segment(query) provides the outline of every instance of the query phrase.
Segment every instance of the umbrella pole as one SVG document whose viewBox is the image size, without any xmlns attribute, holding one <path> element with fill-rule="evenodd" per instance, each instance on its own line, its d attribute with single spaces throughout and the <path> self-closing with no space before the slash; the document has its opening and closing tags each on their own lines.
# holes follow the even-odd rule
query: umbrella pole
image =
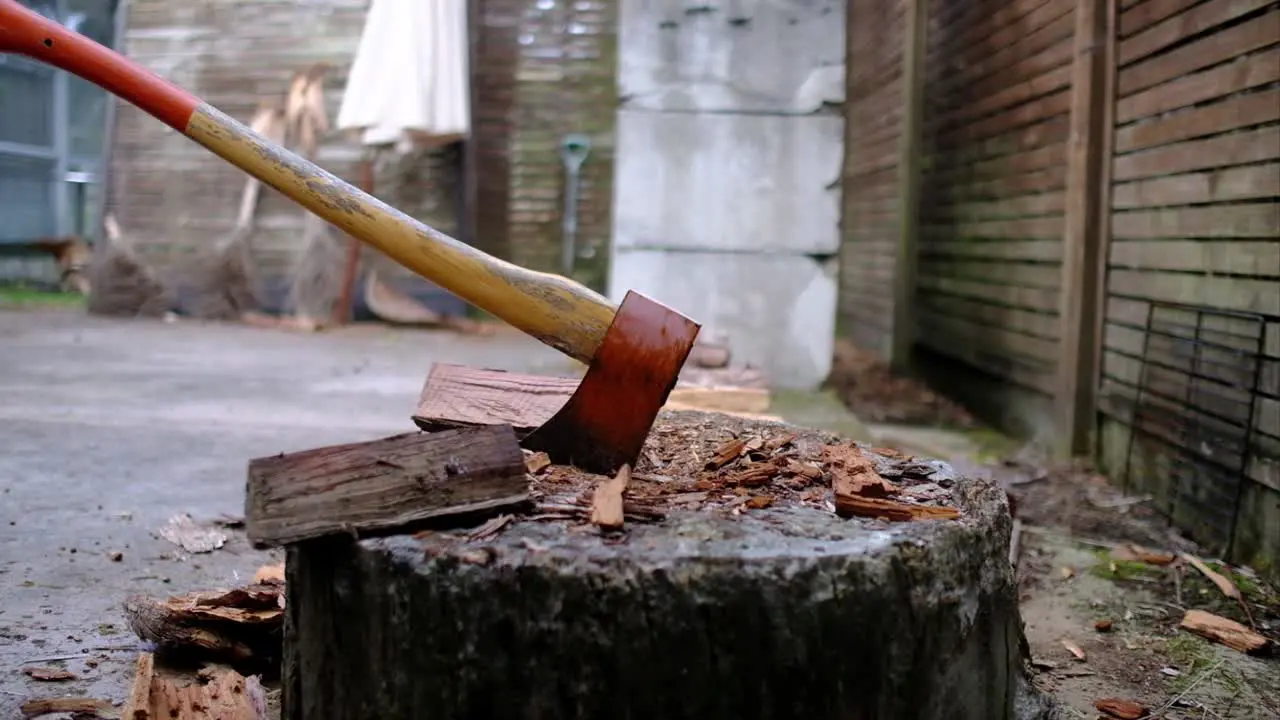
<svg viewBox="0 0 1280 720">
<path fill-rule="evenodd" d="M 354 237 L 348 235 L 348 244 L 340 291 L 331 316 L 335 325 L 341 325 L 351 322 L 354 288 L 361 251 L 361 241 Z M 374 172 L 371 154 L 377 150 L 366 150 L 359 165 L 359 185 L 361 190 L 370 195 L 374 195 Z"/>
</svg>

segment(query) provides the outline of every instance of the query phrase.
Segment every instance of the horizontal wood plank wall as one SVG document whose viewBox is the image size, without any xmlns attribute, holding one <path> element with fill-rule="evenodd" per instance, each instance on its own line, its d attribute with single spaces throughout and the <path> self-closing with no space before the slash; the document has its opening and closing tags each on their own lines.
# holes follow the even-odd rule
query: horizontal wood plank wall
<svg viewBox="0 0 1280 720">
<path fill-rule="evenodd" d="M 1280 4 L 1263 0 L 1122 0 L 1118 20 L 1115 136 L 1113 165 L 1112 224 L 1100 404 L 1104 461 L 1113 468 L 1121 466 L 1128 443 L 1127 423 L 1139 377 L 1144 325 L 1151 299 L 1266 314 L 1265 359 L 1261 379 L 1262 396 L 1254 408 L 1255 453 L 1236 537 L 1238 558 L 1280 557 Z"/>
<path fill-rule="evenodd" d="M 900 230 L 898 165 L 903 104 L 902 56 L 905 28 L 904 3 L 894 0 L 852 0 L 849 4 L 847 42 L 845 160 L 844 164 L 842 238 L 840 257 L 839 319 L 841 332 L 859 346 L 889 359 L 893 339 L 893 298 L 896 247 Z"/>
<path fill-rule="evenodd" d="M 918 277 L 918 346 L 934 365 L 960 369 L 1009 395 L 996 409 L 1003 424 L 1034 434 L 1048 431 L 1048 418 L 1036 409 L 1051 401 L 1058 350 L 1058 309 L 1061 266 L 1075 7 L 1073 0 L 933 0 L 926 71 L 922 187 Z"/>
<path fill-rule="evenodd" d="M 353 54 L 357 48 L 367 6 L 367 0 L 320 0 L 310 3 L 248 3 L 229 0 L 130 0 L 123 49 L 128 55 L 150 69 L 188 89 L 235 118 L 247 123 L 260 102 L 284 98 L 292 74 L 320 61 L 334 67 L 325 83 L 325 101 L 331 119 L 335 118 Z M 164 271 L 176 270 L 231 232 L 247 175 L 124 101 L 120 101 L 111 160 L 111 207 L 123 230 L 148 260 Z M 252 245 L 263 279 L 286 275 L 301 247 L 303 210 L 274 190 L 263 188 Z M 321 165 L 350 181 L 358 180 L 359 147 L 336 134 L 324 139 L 316 159 Z"/>
</svg>

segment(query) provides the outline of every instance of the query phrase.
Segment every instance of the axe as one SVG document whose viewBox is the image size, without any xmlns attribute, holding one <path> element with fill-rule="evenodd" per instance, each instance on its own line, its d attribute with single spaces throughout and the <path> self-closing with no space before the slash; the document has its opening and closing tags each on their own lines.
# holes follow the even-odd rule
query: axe
<svg viewBox="0 0 1280 720">
<path fill-rule="evenodd" d="M 407 268 L 569 356 L 587 364 L 589 370 L 572 396 L 555 415 L 521 441 L 526 448 L 545 451 L 554 461 L 602 474 L 633 464 L 694 343 L 701 325 L 660 303 L 630 290 L 617 308 L 602 296 L 564 277 L 532 271 L 497 259 L 423 224 L 274 143 L 181 88 L 114 51 L 24 7 L 15 0 L 0 0 L 0 52 L 16 53 L 70 72 L 124 99 L 354 237 L 374 247 Z"/>
</svg>

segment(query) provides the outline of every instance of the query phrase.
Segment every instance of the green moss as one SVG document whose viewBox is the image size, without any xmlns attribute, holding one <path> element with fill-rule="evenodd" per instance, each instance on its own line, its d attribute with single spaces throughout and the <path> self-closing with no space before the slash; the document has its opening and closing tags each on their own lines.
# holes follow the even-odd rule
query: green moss
<svg viewBox="0 0 1280 720">
<path fill-rule="evenodd" d="M 1098 549 L 1094 552 L 1099 561 L 1092 566 L 1088 572 L 1097 577 L 1112 581 L 1126 581 L 1141 578 L 1157 578 L 1164 572 L 1160 567 L 1134 560 L 1118 560 L 1112 557 L 1107 549 Z"/>
<path fill-rule="evenodd" d="M 12 285 L 0 285 L 0 307 L 8 306 L 13 307 L 74 307 L 83 306 L 86 302 L 86 298 L 82 295 L 57 291 L 42 290 L 16 284 Z"/>
<path fill-rule="evenodd" d="M 961 430 L 970 442 L 976 448 L 975 459 L 980 462 L 996 462 L 1009 457 L 1017 451 L 1019 446 L 1018 442 L 997 430 L 986 427 L 976 427 Z"/>
<path fill-rule="evenodd" d="M 811 391 L 774 390 L 771 394 L 769 413 L 780 416 L 788 421 L 797 425 L 828 431 L 849 439 L 861 442 L 869 442 L 871 437 L 869 432 L 831 391 Z"/>
</svg>

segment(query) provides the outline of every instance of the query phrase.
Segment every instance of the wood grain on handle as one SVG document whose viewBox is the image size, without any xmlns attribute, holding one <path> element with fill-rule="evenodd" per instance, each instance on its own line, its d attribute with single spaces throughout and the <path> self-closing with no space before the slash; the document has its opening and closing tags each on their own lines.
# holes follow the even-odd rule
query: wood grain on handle
<svg viewBox="0 0 1280 720">
<path fill-rule="evenodd" d="M 378 249 L 407 268 L 579 361 L 590 362 L 613 319 L 617 308 L 604 297 L 564 277 L 531 271 L 492 257 L 419 222 L 257 134 L 249 128 L 131 60 L 18 4 L 15 0 L 0 0 L 0 52 L 18 53 L 68 71 L 130 102 L 351 235 Z"/>
<path fill-rule="evenodd" d="M 617 309 L 606 298 L 565 277 L 528 270 L 488 255 L 427 226 L 363 192 L 321 168 L 257 135 L 249 128 L 207 104 L 201 104 L 192 114 L 184 133 L 208 149 L 261 180 L 349 234 L 382 251 L 398 263 L 581 362 L 590 362 Z"/>
</svg>

